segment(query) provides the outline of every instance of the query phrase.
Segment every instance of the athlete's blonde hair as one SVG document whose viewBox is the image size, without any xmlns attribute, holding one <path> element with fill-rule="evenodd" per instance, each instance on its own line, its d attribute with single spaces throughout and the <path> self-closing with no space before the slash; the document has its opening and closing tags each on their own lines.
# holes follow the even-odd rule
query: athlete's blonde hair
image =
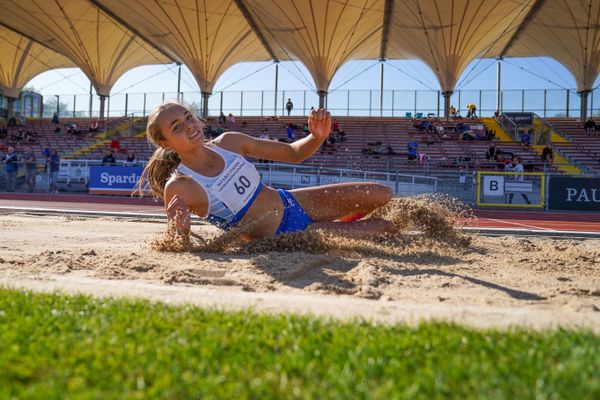
<svg viewBox="0 0 600 400">
<path fill-rule="evenodd" d="M 149 115 L 146 131 L 146 135 L 148 142 L 157 148 L 146 164 L 138 185 L 136 191 L 140 196 L 149 191 L 151 195 L 157 198 L 163 198 L 164 194 L 164 188 L 168 180 L 175 171 L 181 161 L 179 155 L 173 150 L 169 150 L 160 146 L 159 141 L 165 139 L 160 129 L 159 122 L 160 115 L 165 111 L 173 107 L 178 106 L 185 108 L 191 113 L 195 115 L 194 111 L 187 105 L 176 100 L 168 100 L 156 107 Z"/>
</svg>

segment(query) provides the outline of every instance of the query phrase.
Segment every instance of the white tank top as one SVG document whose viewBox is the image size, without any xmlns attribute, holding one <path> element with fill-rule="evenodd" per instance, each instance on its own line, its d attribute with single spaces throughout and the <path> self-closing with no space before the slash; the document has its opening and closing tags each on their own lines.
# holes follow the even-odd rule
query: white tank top
<svg viewBox="0 0 600 400">
<path fill-rule="evenodd" d="M 224 161 L 224 168 L 217 176 L 209 177 L 199 174 L 181 163 L 177 168 L 179 172 L 190 177 L 203 188 L 207 195 L 208 201 L 208 211 L 206 219 L 210 222 L 223 229 L 229 229 L 236 225 L 241 220 L 256 198 L 262 187 L 259 174 L 254 165 L 246 160 L 239 154 L 226 150 L 215 145 L 207 145 L 207 148 L 217 153 Z"/>
</svg>

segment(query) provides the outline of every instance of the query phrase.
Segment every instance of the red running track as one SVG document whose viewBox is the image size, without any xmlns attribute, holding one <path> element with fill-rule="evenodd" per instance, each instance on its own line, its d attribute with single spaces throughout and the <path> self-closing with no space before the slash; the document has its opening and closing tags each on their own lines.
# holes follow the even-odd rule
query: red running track
<svg viewBox="0 0 600 400">
<path fill-rule="evenodd" d="M 56 194 L 0 193 L 0 210 L 16 209 L 25 210 L 58 210 L 73 211 L 146 214 L 157 214 L 164 215 L 164 209 L 162 203 L 146 198 L 135 198 L 120 196 L 110 196 L 79 194 Z M 472 221 L 464 221 L 465 225 L 483 228 L 521 229 L 545 231 L 549 230 L 579 232 L 600 232 L 600 213 L 578 213 L 556 212 L 500 210 L 475 210 L 475 214 L 478 218 L 474 225 Z"/>
</svg>

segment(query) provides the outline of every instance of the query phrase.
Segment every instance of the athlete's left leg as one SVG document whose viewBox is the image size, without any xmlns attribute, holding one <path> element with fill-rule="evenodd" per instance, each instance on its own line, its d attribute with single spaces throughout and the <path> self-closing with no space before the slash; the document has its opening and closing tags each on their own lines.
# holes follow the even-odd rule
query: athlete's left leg
<svg viewBox="0 0 600 400">
<path fill-rule="evenodd" d="M 393 196 L 392 190 L 388 187 L 383 185 L 363 182 L 351 183 L 336 184 L 291 190 L 292 193 L 300 205 L 311 218 L 314 222 L 339 220 L 353 215 L 360 214 L 365 215 L 382 206 L 388 203 Z"/>
</svg>

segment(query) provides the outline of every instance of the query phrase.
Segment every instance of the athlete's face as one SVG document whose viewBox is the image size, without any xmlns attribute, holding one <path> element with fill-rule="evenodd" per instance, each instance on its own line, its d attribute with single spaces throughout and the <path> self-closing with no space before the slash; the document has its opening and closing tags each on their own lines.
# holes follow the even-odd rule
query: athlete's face
<svg viewBox="0 0 600 400">
<path fill-rule="evenodd" d="M 164 139 L 160 140 L 158 144 L 167 149 L 171 149 L 177 151 L 183 151 L 187 150 L 191 147 L 196 146 L 203 143 L 204 139 L 204 122 L 191 113 L 187 108 L 178 105 L 174 105 L 161 113 L 158 119 L 159 126 Z"/>
</svg>

